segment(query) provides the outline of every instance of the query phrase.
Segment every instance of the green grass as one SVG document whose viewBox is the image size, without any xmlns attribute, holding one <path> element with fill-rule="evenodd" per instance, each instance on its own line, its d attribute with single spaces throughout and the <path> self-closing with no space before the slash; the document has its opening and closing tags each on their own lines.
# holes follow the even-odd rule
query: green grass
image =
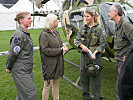
<svg viewBox="0 0 133 100">
<path fill-rule="evenodd" d="M 101 93 L 104 97 L 104 99 L 102 100 L 114 100 L 115 98 L 115 87 L 116 77 L 115 64 L 114 64 L 103 59 L 102 58 L 102 62 L 104 66 L 104 68 L 102 72 L 102 84 Z M 0 100 L 15 100 L 16 92 L 16 88 L 12 78 L 11 74 L 7 74 L 5 71 L 5 67 L 6 59 L 7 55 L 3 55 L 5 56 L 0 56 Z M 61 79 L 60 82 L 60 100 L 82 100 L 81 91 L 78 89 L 74 87 L 74 86 L 64 79 Z M 34 82 L 36 87 L 39 100 L 41 100 L 41 94 L 43 86 L 43 80 L 44 82 L 42 75 L 42 70 L 40 58 L 39 50 L 34 50 L 34 56 L 33 54 L 34 60 L 33 72 L 33 76 Z M 0 34 L 0 52 L 9 50 L 9 40 L 13 33 L 13 31 L 1 31 Z M 65 73 L 64 75 L 69 78 L 73 81 L 74 81 L 75 83 L 79 76 L 79 68 L 73 66 L 65 62 Z M 68 52 L 64 57 L 64 58 L 73 62 L 79 65 L 80 63 L 80 54 L 75 50 Z M 38 46 L 38 40 L 40 33 L 43 29 L 35 29 L 33 30 L 29 30 L 30 34 L 31 32 L 31 38 L 32 36 L 34 46 Z M 60 33 L 63 42 L 66 42 L 66 38 L 65 38 L 61 28 L 57 28 Z M 49 100 L 52 100 L 52 93 L 50 90 L 50 95 Z M 68 47 L 71 48 L 71 46 Z"/>
</svg>

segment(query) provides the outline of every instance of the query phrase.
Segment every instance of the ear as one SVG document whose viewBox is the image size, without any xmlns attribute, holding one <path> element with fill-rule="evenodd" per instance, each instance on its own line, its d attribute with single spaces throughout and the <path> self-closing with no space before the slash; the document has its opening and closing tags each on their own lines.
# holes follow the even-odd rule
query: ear
<svg viewBox="0 0 133 100">
<path fill-rule="evenodd" d="M 20 19 L 19 22 L 22 23 L 23 21 L 23 19 Z"/>
<path fill-rule="evenodd" d="M 95 19 L 96 15 L 95 17 L 95 13 L 92 17 Z"/>
<path fill-rule="evenodd" d="M 118 11 L 115 11 L 115 16 L 118 15 Z"/>
</svg>

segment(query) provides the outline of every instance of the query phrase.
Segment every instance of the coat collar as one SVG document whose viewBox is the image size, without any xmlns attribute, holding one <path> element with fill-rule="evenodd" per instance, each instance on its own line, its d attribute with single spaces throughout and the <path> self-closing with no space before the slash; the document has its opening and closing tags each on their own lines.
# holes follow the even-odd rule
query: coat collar
<svg viewBox="0 0 133 100">
<path fill-rule="evenodd" d="M 44 33 L 45 32 L 52 34 L 55 32 L 55 28 L 53 32 L 49 29 L 44 29 Z"/>
<path fill-rule="evenodd" d="M 118 29 L 122 24 L 124 20 L 122 17 L 118 23 L 117 25 L 116 23 L 116 29 Z"/>
</svg>

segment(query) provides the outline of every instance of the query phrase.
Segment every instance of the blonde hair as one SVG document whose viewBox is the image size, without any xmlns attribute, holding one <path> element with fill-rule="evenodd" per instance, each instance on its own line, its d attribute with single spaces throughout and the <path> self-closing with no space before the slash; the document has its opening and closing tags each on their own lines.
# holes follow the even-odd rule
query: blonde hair
<svg viewBox="0 0 133 100">
<path fill-rule="evenodd" d="M 44 28 L 49 29 L 55 28 L 54 23 L 55 20 L 57 20 L 57 16 L 53 14 L 48 14 L 45 20 L 45 23 Z"/>
<path fill-rule="evenodd" d="M 100 22 L 100 17 L 98 13 L 91 9 L 86 9 L 88 10 L 84 11 L 92 16 L 94 16 L 94 22 L 98 24 L 102 24 Z"/>
<path fill-rule="evenodd" d="M 19 12 L 14 19 L 16 22 L 17 20 L 20 25 L 20 19 L 26 18 L 24 17 L 29 14 L 31 13 L 28 12 Z"/>
</svg>

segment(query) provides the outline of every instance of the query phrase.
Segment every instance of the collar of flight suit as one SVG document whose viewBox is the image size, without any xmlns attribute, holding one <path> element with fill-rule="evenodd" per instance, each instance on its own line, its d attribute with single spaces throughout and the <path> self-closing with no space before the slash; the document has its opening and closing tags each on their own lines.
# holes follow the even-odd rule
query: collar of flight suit
<svg viewBox="0 0 133 100">
<path fill-rule="evenodd" d="M 118 23 L 117 25 L 116 23 L 116 30 L 121 26 L 124 19 L 122 17 L 119 22 Z"/>
<path fill-rule="evenodd" d="M 30 36 L 30 33 L 28 32 L 23 28 L 19 25 L 19 27 L 18 27 L 21 31 Z"/>
<path fill-rule="evenodd" d="M 87 24 L 88 28 L 92 29 L 93 28 L 97 26 L 99 24 L 95 23 L 94 23 L 93 27 L 90 28 L 88 22 Z"/>
</svg>

